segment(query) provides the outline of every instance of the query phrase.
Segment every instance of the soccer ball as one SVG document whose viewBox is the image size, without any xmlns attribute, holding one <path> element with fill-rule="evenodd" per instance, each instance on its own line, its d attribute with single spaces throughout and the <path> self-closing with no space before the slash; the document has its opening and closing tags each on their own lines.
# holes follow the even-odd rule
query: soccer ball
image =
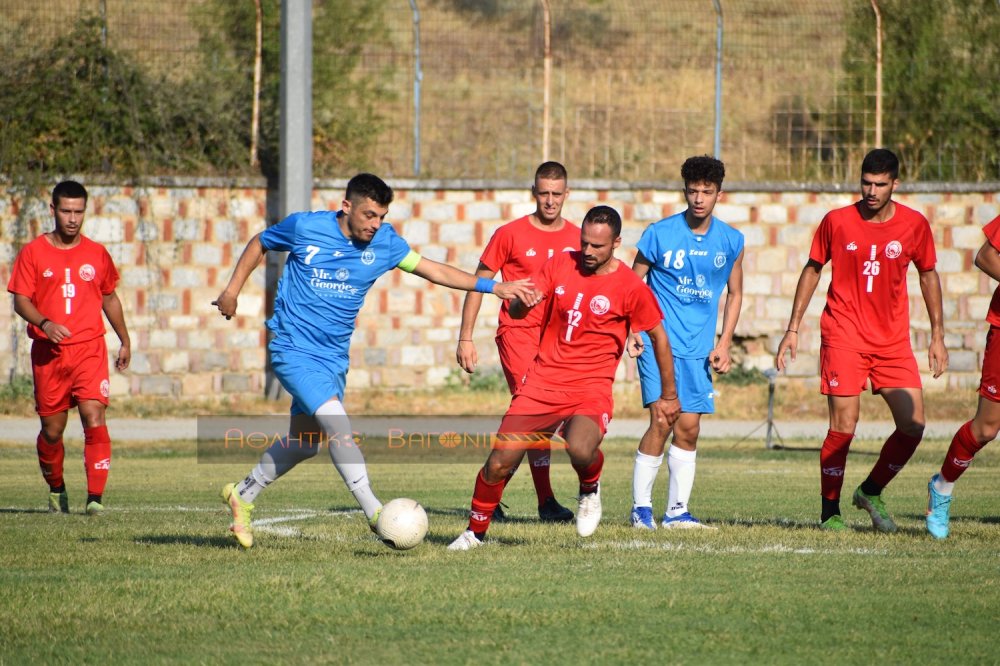
<svg viewBox="0 0 1000 666">
<path fill-rule="evenodd" d="M 409 550 L 420 544 L 426 535 L 428 528 L 428 519 L 424 509 L 416 500 L 405 498 L 398 498 L 390 501 L 383 506 L 376 524 L 376 531 L 379 538 L 388 546 L 396 550 Z"/>
</svg>

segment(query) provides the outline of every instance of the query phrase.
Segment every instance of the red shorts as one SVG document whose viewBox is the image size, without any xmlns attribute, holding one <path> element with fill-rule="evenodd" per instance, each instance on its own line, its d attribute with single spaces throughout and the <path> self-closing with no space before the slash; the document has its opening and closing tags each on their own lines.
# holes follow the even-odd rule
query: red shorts
<svg viewBox="0 0 1000 666">
<path fill-rule="evenodd" d="M 991 326 L 987 336 L 983 359 L 981 381 L 979 389 L 980 395 L 994 402 L 1000 402 L 1000 332 L 1000 328 Z"/>
<path fill-rule="evenodd" d="M 105 340 L 103 336 L 82 343 L 68 344 L 54 344 L 46 340 L 35 340 L 32 345 L 31 356 L 36 407 L 36 411 L 41 417 L 63 412 L 82 401 L 96 400 L 107 406 L 110 388 L 107 349 Z"/>
<path fill-rule="evenodd" d="M 538 350 L 540 331 L 539 327 L 507 327 L 502 334 L 496 336 L 495 340 L 497 345 L 500 361 L 512 395 L 520 385 Z"/>
<path fill-rule="evenodd" d="M 513 399 L 496 433 L 519 433 L 524 435 L 525 448 L 548 447 L 551 436 L 558 431 L 562 424 L 575 416 L 583 416 L 593 421 L 599 428 L 603 437 L 613 414 L 613 399 L 610 390 L 571 391 L 551 390 L 522 386 Z"/>
<path fill-rule="evenodd" d="M 916 360 L 912 353 L 904 355 L 883 355 L 833 348 L 821 344 L 820 356 L 821 393 L 825 395 L 842 396 L 859 396 L 870 382 L 872 394 L 887 388 L 923 388 Z"/>
</svg>

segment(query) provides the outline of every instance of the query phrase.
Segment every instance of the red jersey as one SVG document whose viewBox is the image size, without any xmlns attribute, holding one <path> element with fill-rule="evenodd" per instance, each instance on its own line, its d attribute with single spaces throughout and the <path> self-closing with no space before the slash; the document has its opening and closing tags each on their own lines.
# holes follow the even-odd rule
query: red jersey
<svg viewBox="0 0 1000 666">
<path fill-rule="evenodd" d="M 82 236 L 75 247 L 67 249 L 55 248 L 43 234 L 22 248 L 15 260 L 8 286 L 8 292 L 27 296 L 44 317 L 69 329 L 72 335 L 60 344 L 75 344 L 85 342 L 104 335 L 103 296 L 113 292 L 119 278 L 119 274 L 110 255 L 102 245 Z M 33 339 L 47 339 L 45 333 L 35 326 L 28 324 L 28 335 Z"/>
<path fill-rule="evenodd" d="M 557 254 L 543 266 L 540 272 L 533 277 L 535 288 L 545 294 L 545 301 L 535 309 L 543 309 L 542 333 L 538 353 L 525 378 L 526 384 L 552 390 L 610 389 L 630 330 L 638 332 L 653 329 L 661 322 L 663 316 L 656 299 L 649 287 L 622 261 L 613 273 L 601 275 L 586 273 L 579 268 L 580 251 Z"/>
<path fill-rule="evenodd" d="M 1000 253 L 1000 216 L 999 216 L 984 226 L 983 231 L 992 247 Z M 1000 286 L 998 286 L 993 295 L 986 318 L 986 321 L 993 326 L 1000 326 Z"/>
<path fill-rule="evenodd" d="M 503 280 L 507 281 L 527 278 L 537 273 L 548 259 L 559 253 L 580 249 L 580 228 L 569 221 L 564 221 L 563 227 L 557 231 L 545 231 L 532 224 L 529 216 L 524 216 L 508 223 L 497 229 L 484 250 L 480 262 L 493 271 L 502 273 Z M 499 315 L 498 335 L 507 327 L 536 327 L 541 325 L 542 309 L 537 307 L 521 320 L 510 318 L 507 301 L 503 301 Z"/>
<path fill-rule="evenodd" d="M 860 215 L 857 204 L 831 211 L 824 217 L 813 239 L 809 258 L 821 264 L 831 263 L 832 277 L 821 319 L 821 338 L 824 345 L 863 353 L 876 352 L 887 355 L 910 353 L 909 303 L 906 274 L 911 261 L 922 272 L 934 269 L 936 261 L 936 252 L 929 223 L 921 213 L 896 202 L 893 217 L 884 223 L 866 222 Z"/>
</svg>

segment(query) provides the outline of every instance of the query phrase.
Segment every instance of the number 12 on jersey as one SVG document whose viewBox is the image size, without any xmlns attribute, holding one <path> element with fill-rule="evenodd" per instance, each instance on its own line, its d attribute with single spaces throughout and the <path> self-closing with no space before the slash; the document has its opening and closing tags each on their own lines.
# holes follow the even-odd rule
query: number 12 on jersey
<svg viewBox="0 0 1000 666">
<path fill-rule="evenodd" d="M 573 330 L 579 326 L 582 317 L 582 313 L 579 309 L 584 295 L 583 293 L 578 293 L 574 302 L 572 309 L 567 311 L 567 328 L 565 334 L 565 341 L 571 341 Z"/>
</svg>

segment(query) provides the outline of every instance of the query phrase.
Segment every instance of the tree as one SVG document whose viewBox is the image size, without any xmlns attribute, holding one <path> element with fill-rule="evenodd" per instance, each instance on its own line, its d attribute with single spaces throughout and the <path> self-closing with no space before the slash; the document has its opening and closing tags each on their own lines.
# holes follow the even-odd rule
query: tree
<svg viewBox="0 0 1000 666">
<path fill-rule="evenodd" d="M 969 0 L 963 3 L 902 0 L 880 0 L 884 30 L 884 62 L 885 146 L 898 152 L 904 172 L 908 180 L 981 180 L 1000 177 L 1000 107 L 996 99 L 1000 77 L 1000 47 L 995 36 L 1000 33 L 1000 17 L 995 0 Z M 874 88 L 874 16 L 868 3 L 858 3 L 851 16 L 844 58 L 848 93 L 867 96 Z"/>
</svg>

